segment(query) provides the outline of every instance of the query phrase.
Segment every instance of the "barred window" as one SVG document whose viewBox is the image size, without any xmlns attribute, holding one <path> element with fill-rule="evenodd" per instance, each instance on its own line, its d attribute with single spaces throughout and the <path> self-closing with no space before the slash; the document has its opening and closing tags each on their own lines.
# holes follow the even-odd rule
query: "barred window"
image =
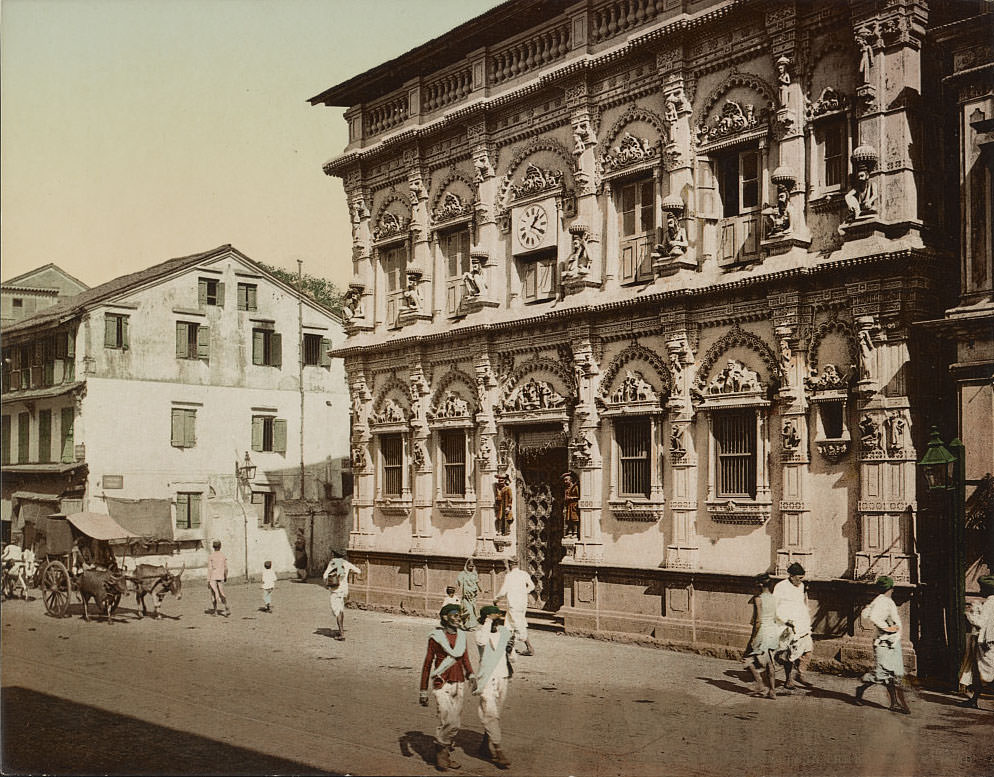
<svg viewBox="0 0 994 777">
<path fill-rule="evenodd" d="M 441 432 L 440 445 L 443 459 L 444 475 L 444 495 L 449 496 L 466 496 L 466 457 L 465 432 L 461 430 L 449 430 Z"/>
<path fill-rule="evenodd" d="M 650 494 L 650 476 L 651 426 L 648 417 L 639 417 L 615 422 L 615 433 L 619 458 L 620 472 L 620 496 L 636 496 L 648 498 Z"/>
<path fill-rule="evenodd" d="M 383 484 L 382 495 L 387 496 L 400 496 L 402 491 L 403 442 L 401 434 L 380 435 L 380 448 L 382 460 L 383 476 Z"/>
<path fill-rule="evenodd" d="M 756 422 L 755 411 L 723 411 L 715 413 L 713 425 L 717 459 L 716 476 L 716 496 L 720 498 L 754 498 L 756 494 Z"/>
</svg>

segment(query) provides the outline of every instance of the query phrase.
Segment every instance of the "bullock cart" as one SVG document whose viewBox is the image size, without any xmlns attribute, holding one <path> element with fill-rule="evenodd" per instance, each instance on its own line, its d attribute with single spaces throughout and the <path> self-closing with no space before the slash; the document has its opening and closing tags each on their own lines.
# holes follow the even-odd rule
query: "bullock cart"
<svg viewBox="0 0 994 777">
<path fill-rule="evenodd" d="M 58 514 L 46 518 L 46 540 L 41 562 L 41 585 L 45 609 L 52 615 L 63 618 L 67 615 L 73 592 L 79 593 L 84 574 L 105 574 L 115 583 L 107 588 L 106 602 L 108 615 L 116 610 L 125 589 L 123 568 L 118 563 L 111 545 L 111 541 L 128 541 L 138 536 L 120 526 L 110 516 L 85 512 L 66 515 Z M 84 616 L 87 605 L 84 599 Z"/>
</svg>

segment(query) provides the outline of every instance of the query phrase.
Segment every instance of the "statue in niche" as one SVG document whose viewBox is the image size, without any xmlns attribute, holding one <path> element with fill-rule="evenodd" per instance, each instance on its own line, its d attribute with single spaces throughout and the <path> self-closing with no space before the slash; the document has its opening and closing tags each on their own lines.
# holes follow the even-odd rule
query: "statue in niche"
<svg viewBox="0 0 994 777">
<path fill-rule="evenodd" d="M 891 413 L 885 420 L 887 435 L 887 447 L 889 452 L 894 453 L 898 453 L 904 449 L 905 439 L 906 422 L 900 413 Z"/>
<path fill-rule="evenodd" d="M 860 357 L 861 379 L 869 381 L 873 381 L 873 370 L 874 354 L 875 348 L 870 331 L 867 329 L 860 329 L 857 335 Z"/>
<path fill-rule="evenodd" d="M 777 74 L 779 103 L 781 108 L 787 108 L 789 101 L 789 89 L 791 82 L 791 77 L 788 69 L 791 63 L 790 59 L 785 55 L 778 58 L 776 62 Z"/>
<path fill-rule="evenodd" d="M 471 269 L 463 274 L 464 297 L 468 299 L 473 299 L 486 296 L 488 288 L 484 267 L 485 257 L 479 256 L 473 256 L 471 262 Z"/>
<path fill-rule="evenodd" d="M 570 227 L 571 239 L 571 252 L 566 262 L 566 266 L 563 272 L 563 279 L 575 278 L 590 274 L 591 261 L 587 250 L 586 233 L 586 228 L 575 225 Z"/>
<path fill-rule="evenodd" d="M 656 393 L 650 384 L 646 381 L 641 373 L 626 370 L 626 376 L 616 391 L 611 396 L 611 401 L 615 403 L 622 403 L 652 401 L 657 399 Z"/>
<path fill-rule="evenodd" d="M 397 423 L 406 421 L 403 408 L 391 397 L 385 400 L 379 413 L 374 414 L 372 421 L 379 423 Z"/>
<path fill-rule="evenodd" d="M 364 450 L 361 446 L 354 446 L 351 450 L 351 466 L 353 470 L 360 471 L 365 468 L 366 458 Z"/>
<path fill-rule="evenodd" d="M 679 258 L 686 254 L 689 244 L 685 229 L 674 212 L 666 211 L 665 218 L 666 223 L 663 234 L 663 243 L 656 246 L 652 254 L 653 261 L 664 257 Z"/>
<path fill-rule="evenodd" d="M 580 495 L 579 484 L 573 472 L 565 472 L 561 477 L 563 484 L 563 506 L 562 510 L 564 526 L 564 537 L 579 538 L 579 529 L 580 515 L 578 506 Z"/>
<path fill-rule="evenodd" d="M 460 397 L 453 391 L 447 390 L 440 404 L 436 410 L 434 416 L 441 418 L 459 418 L 469 416 L 469 407 L 468 402 Z"/>
<path fill-rule="evenodd" d="M 509 477 L 505 472 L 497 475 L 496 481 L 494 486 L 495 498 L 494 510 L 497 533 L 502 536 L 510 535 L 513 518 L 512 492 Z"/>
<path fill-rule="evenodd" d="M 362 303 L 362 289 L 355 287 L 350 287 L 346 293 L 343 303 L 343 316 L 345 324 L 349 324 L 364 318 L 364 307 Z"/>
<path fill-rule="evenodd" d="M 855 41 L 860 53 L 860 59 L 858 65 L 864 84 L 870 83 L 871 70 L 874 56 L 873 47 L 877 37 L 876 31 L 864 25 L 857 30 L 854 35 Z"/>
<path fill-rule="evenodd" d="M 854 150 L 851 158 L 855 169 L 853 184 L 852 188 L 846 193 L 845 200 L 848 210 L 846 221 L 851 222 L 863 217 L 876 213 L 877 196 L 876 185 L 869 179 L 876 166 L 877 156 L 875 149 L 869 146 L 861 145 Z"/>
<path fill-rule="evenodd" d="M 864 414 L 858 424 L 860 435 L 861 444 L 864 450 L 869 451 L 876 451 L 881 449 L 881 432 L 876 422 L 869 415 Z"/>
<path fill-rule="evenodd" d="M 581 155 L 587 147 L 596 145 L 597 141 L 592 129 L 588 118 L 583 118 L 578 120 L 574 126 L 574 155 Z"/>
<path fill-rule="evenodd" d="M 783 424 L 782 431 L 782 444 L 785 451 L 795 451 L 801 442 L 801 439 L 797 429 L 796 422 L 791 419 L 786 419 Z"/>
<path fill-rule="evenodd" d="M 685 430 L 680 424 L 672 424 L 670 438 L 670 451 L 674 458 L 682 458 L 686 453 L 685 436 Z"/>
<path fill-rule="evenodd" d="M 407 276 L 407 286 L 404 291 L 402 296 L 403 308 L 410 311 L 420 311 L 422 303 L 421 294 L 419 287 L 419 276 L 410 272 Z"/>
<path fill-rule="evenodd" d="M 765 211 L 767 222 L 767 234 L 770 236 L 788 234 L 791 230 L 791 220 L 789 208 L 790 193 L 786 186 L 779 185 L 777 191 L 777 199 L 775 205 Z"/>
<path fill-rule="evenodd" d="M 719 394 L 745 392 L 753 392 L 761 390 L 761 386 L 758 374 L 736 360 L 732 359 L 727 362 L 726 367 L 712 380 L 708 387 L 708 394 Z"/>
<path fill-rule="evenodd" d="M 792 360 L 792 350 L 788 339 L 784 337 L 780 339 L 780 357 L 781 367 L 786 376 L 789 372 Z"/>
</svg>

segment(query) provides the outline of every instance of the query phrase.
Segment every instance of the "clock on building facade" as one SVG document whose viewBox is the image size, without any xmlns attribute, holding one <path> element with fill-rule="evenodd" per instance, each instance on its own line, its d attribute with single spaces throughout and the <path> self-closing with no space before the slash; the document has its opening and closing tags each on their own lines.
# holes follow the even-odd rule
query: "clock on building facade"
<svg viewBox="0 0 994 777">
<path fill-rule="evenodd" d="M 512 228 L 514 244 L 514 253 L 524 253 L 556 246 L 557 232 L 555 218 L 556 213 L 554 200 L 546 200 L 515 208 L 512 215 Z"/>
</svg>

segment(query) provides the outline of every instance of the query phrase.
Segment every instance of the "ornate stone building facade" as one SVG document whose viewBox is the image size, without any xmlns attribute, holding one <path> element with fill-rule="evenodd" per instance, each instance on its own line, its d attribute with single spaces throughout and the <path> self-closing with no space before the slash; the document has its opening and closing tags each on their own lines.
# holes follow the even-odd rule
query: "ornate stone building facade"
<svg viewBox="0 0 994 777">
<path fill-rule="evenodd" d="M 324 170 L 344 182 L 352 218 L 354 275 L 346 315 L 349 338 L 342 350 L 352 395 L 355 492 L 350 552 L 366 571 L 355 592 L 370 605 L 433 611 L 466 556 L 477 556 L 485 597 L 496 588 L 504 557 L 518 557 L 536 579 L 535 607 L 574 632 L 621 631 L 698 647 L 739 650 L 747 639 L 753 574 L 799 562 L 807 568 L 822 660 L 842 660 L 869 644 L 855 617 L 868 592 L 865 581 L 885 573 L 898 581 L 901 606 L 913 608 L 918 584 L 916 446 L 921 446 L 923 391 L 911 336 L 913 322 L 942 314 L 944 282 L 958 265 L 942 236 L 941 212 L 929 204 L 941 195 L 923 96 L 928 29 L 950 12 L 919 1 L 719 3 L 700 0 L 590 0 L 569 5 L 512 0 L 438 39 L 313 97 L 311 103 L 346 107 L 350 144 Z M 496 495 L 505 474 L 511 490 L 510 515 L 495 514 Z"/>
</svg>

